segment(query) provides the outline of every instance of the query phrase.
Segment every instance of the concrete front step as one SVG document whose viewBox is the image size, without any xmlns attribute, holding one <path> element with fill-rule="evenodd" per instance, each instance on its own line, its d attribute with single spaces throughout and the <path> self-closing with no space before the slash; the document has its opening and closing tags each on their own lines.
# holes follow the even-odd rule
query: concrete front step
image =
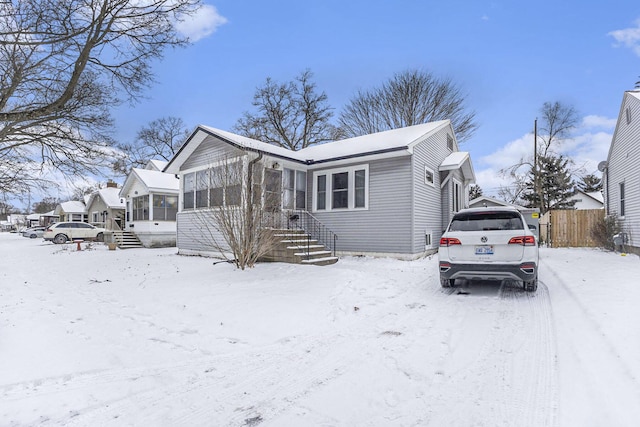
<svg viewBox="0 0 640 427">
<path fill-rule="evenodd" d="M 302 260 L 300 264 L 314 265 L 323 266 L 335 264 L 338 260 L 338 257 L 326 257 L 322 258 L 318 258 L 306 260 Z"/>
<path fill-rule="evenodd" d="M 113 235 L 114 240 L 118 247 L 122 249 L 138 248 L 142 248 L 144 247 L 141 242 L 138 238 L 134 233 L 121 231 L 122 232 L 114 232 Z"/>
</svg>

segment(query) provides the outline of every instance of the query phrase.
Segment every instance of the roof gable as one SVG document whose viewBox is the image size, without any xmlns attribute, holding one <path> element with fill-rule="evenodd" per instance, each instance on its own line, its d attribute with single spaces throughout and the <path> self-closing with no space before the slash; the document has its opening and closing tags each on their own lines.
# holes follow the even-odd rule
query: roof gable
<svg viewBox="0 0 640 427">
<path fill-rule="evenodd" d="M 120 190 L 119 194 L 123 196 L 128 192 L 135 181 L 139 182 L 145 187 L 148 192 L 151 191 L 171 193 L 177 193 L 179 190 L 179 180 L 174 174 L 166 173 L 160 171 L 136 168 L 133 168 L 126 179 L 122 189 Z"/>
</svg>

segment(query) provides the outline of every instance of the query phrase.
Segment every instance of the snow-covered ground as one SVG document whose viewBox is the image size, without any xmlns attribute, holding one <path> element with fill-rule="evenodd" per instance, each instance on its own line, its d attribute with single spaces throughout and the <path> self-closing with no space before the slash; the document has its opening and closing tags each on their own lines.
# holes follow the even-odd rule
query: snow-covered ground
<svg viewBox="0 0 640 427">
<path fill-rule="evenodd" d="M 640 424 L 640 262 L 637 256 L 578 249 L 542 249 L 539 292 L 528 295 L 513 283 L 463 284 L 449 291 L 439 288 L 436 257 L 410 262 L 389 259 L 343 258 L 334 266 L 321 267 L 266 263 L 244 272 L 206 258 L 177 256 L 174 249 L 140 249 L 109 251 L 103 244 L 86 245 L 78 252 L 75 244 L 59 246 L 0 232 L 0 426 L 45 425 L 118 426 L 630 426 Z"/>
</svg>

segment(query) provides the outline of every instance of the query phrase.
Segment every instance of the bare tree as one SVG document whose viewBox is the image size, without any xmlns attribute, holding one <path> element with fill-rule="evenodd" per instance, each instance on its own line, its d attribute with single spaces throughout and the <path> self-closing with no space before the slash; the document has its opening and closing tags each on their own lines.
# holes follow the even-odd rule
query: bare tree
<svg viewBox="0 0 640 427">
<path fill-rule="evenodd" d="M 99 173 L 104 159 L 110 156 L 112 142 L 109 133 L 112 121 L 108 110 L 124 100 L 136 102 L 142 90 L 151 84 L 153 78 L 150 68 L 152 61 L 161 58 L 166 47 L 185 45 L 188 41 L 177 33 L 175 24 L 198 7 L 200 0 L 17 0 L 0 2 L 0 160 L 0 176 L 15 176 L 13 183 L 2 180 L 3 191 L 19 192 L 22 187 L 32 185 L 19 170 L 42 171 L 51 166 L 66 174 Z"/>
<path fill-rule="evenodd" d="M 522 204 L 526 203 L 523 198 L 526 193 L 535 192 L 545 192 L 540 179 L 539 168 L 535 165 L 536 159 L 551 158 L 557 156 L 564 139 L 570 136 L 571 131 L 576 127 L 579 121 L 578 114 L 573 107 L 556 101 L 556 102 L 545 102 L 540 110 L 541 116 L 541 125 L 535 133 L 535 153 L 532 146 L 531 155 L 522 157 L 516 164 L 501 169 L 500 174 L 511 182 L 510 186 L 501 187 L 499 193 L 502 198 L 511 203 Z M 565 159 L 567 168 L 573 164 L 572 159 Z M 535 199 L 540 202 L 545 199 L 544 195 Z M 540 205 L 541 212 L 546 208 Z"/>
<path fill-rule="evenodd" d="M 556 101 L 555 103 L 545 102 L 541 110 L 542 117 L 541 124 L 538 135 L 539 139 L 542 143 L 538 145 L 538 155 L 546 157 L 550 154 L 558 154 L 555 149 L 559 147 L 563 141 L 577 125 L 579 121 L 578 113 L 572 106 L 566 105 Z"/>
<path fill-rule="evenodd" d="M 152 121 L 138 131 L 136 142 L 128 144 L 121 144 L 117 146 L 122 150 L 123 157 L 114 162 L 114 171 L 127 175 L 132 168 L 145 166 L 149 160 L 154 159 L 169 161 L 180 148 L 189 136 L 189 130 L 185 125 L 181 118 L 171 117 L 165 117 Z"/>
<path fill-rule="evenodd" d="M 440 120 L 450 119 L 458 141 L 464 141 L 471 137 L 477 127 L 475 120 L 475 113 L 467 110 L 464 105 L 465 97 L 460 88 L 448 78 L 438 78 L 429 72 L 414 70 L 409 70 L 395 75 L 381 86 L 369 91 L 360 91 L 352 98 L 339 117 L 339 131 L 342 137 L 352 137 Z"/>
<path fill-rule="evenodd" d="M 334 137 L 335 129 L 329 122 L 333 114 L 325 93 L 316 94 L 316 84 L 312 82 L 313 73 L 309 70 L 304 70 L 294 81 L 285 83 L 278 83 L 268 77 L 263 86 L 256 89 L 252 104 L 257 110 L 257 114 L 245 112 L 242 118 L 238 120 L 234 127 L 234 131 L 245 136 L 296 151 L 311 145 L 331 141 Z"/>
<path fill-rule="evenodd" d="M 193 193 L 187 192 L 186 197 L 193 197 L 193 212 L 187 213 L 193 217 L 198 229 L 190 234 L 190 238 L 196 241 L 204 248 L 218 253 L 225 259 L 243 270 L 251 267 L 274 248 L 278 241 L 275 230 L 268 219 L 272 213 L 268 196 L 262 190 L 264 165 L 260 162 L 261 156 L 257 155 L 251 160 L 246 156 L 225 159 L 214 163 L 208 170 L 198 172 L 192 176 L 193 182 L 185 181 L 186 190 L 193 188 Z"/>
</svg>

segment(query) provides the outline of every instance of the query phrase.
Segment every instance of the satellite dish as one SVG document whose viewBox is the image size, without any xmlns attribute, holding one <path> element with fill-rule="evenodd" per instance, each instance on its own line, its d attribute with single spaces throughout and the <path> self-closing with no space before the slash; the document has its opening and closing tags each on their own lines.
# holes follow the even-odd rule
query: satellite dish
<svg viewBox="0 0 640 427">
<path fill-rule="evenodd" d="M 597 167 L 600 172 L 604 172 L 604 171 L 608 166 L 608 162 L 606 161 L 601 161 L 598 165 Z"/>
</svg>

